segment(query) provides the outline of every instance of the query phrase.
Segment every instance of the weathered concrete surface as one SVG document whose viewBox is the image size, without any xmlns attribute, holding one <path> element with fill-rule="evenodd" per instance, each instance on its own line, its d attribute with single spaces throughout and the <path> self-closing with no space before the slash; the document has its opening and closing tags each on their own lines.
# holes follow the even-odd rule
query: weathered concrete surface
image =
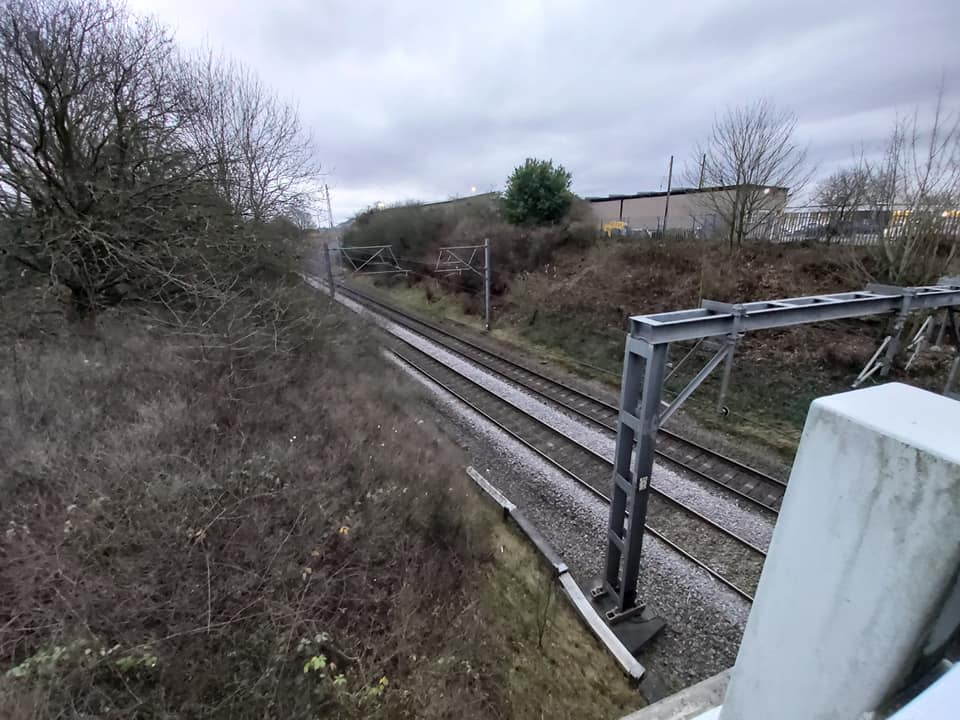
<svg viewBox="0 0 960 720">
<path fill-rule="evenodd" d="M 912 665 L 925 632 L 939 608 L 960 564 L 960 402 L 900 384 L 890 384 L 818 399 L 812 404 L 771 546 L 720 717 L 724 720 L 847 720 L 877 708 Z"/>
<path fill-rule="evenodd" d="M 727 670 L 670 696 L 654 704 L 623 717 L 621 720 L 688 720 L 699 717 L 704 712 L 719 705 L 722 701 L 729 682 L 730 670 Z"/>
</svg>

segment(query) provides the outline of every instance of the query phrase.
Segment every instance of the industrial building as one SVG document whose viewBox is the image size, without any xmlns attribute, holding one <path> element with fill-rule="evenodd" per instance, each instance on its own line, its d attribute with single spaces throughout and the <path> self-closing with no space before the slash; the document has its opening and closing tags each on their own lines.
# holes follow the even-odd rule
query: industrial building
<svg viewBox="0 0 960 720">
<path fill-rule="evenodd" d="M 732 185 L 698 188 L 675 188 L 669 192 L 664 191 L 586 198 L 591 204 L 594 213 L 601 225 L 606 226 L 613 223 L 627 231 L 659 231 L 663 229 L 666 216 L 666 229 L 687 232 L 697 235 L 714 233 L 722 231 L 724 223 L 718 209 L 728 204 L 732 206 L 735 195 L 738 191 L 761 195 L 759 210 L 771 220 L 782 212 L 786 205 L 789 191 L 785 187 L 746 185 Z"/>
</svg>

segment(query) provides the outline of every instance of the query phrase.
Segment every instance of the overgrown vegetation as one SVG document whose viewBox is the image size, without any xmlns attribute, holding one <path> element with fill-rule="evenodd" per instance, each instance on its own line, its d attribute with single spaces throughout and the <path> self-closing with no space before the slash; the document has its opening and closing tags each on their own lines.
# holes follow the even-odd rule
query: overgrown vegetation
<svg viewBox="0 0 960 720">
<path fill-rule="evenodd" d="M 423 285 L 429 293 L 432 289 L 462 295 L 465 311 L 472 313 L 481 313 L 482 280 L 479 273 L 435 274 L 439 248 L 446 246 L 477 246 L 489 239 L 495 260 L 492 266 L 492 291 L 495 296 L 503 295 L 517 276 L 540 269 L 565 248 L 585 250 L 597 239 L 597 228 L 588 203 L 579 199 L 571 201 L 561 221 L 544 225 L 517 225 L 503 219 L 501 203 L 492 201 L 472 202 L 465 200 L 432 205 L 408 203 L 385 209 L 371 209 L 360 214 L 344 236 L 344 247 L 390 246 L 402 267 L 410 269 L 403 281 L 412 285 Z M 352 255 L 361 260 L 372 255 L 374 251 L 353 250 Z M 396 285 L 400 278 L 387 279 L 383 281 Z M 474 267 L 482 266 L 478 256 Z"/>
<path fill-rule="evenodd" d="M 397 257 L 415 265 L 435 255 L 436 248 L 455 236 L 457 227 L 460 222 L 472 219 L 494 222 L 498 215 L 495 203 L 473 204 L 453 202 L 448 204 L 426 205 L 419 203 L 404 203 L 385 209 L 371 208 L 358 215 L 342 240 L 345 247 L 390 245 Z M 424 267 L 433 263 L 425 263 Z"/>
<path fill-rule="evenodd" d="M 285 232 L 275 233 L 269 252 L 261 254 L 266 228 L 307 202 L 306 184 L 316 173 L 310 142 L 293 109 L 262 86 L 250 72 L 224 59 L 183 57 L 166 29 L 107 0 L 11 0 L 0 9 L 0 201 L 0 254 L 27 272 L 69 288 L 75 310 L 82 315 L 130 298 L 168 301 L 216 294 L 257 265 L 257 258 L 272 255 Z"/>
<path fill-rule="evenodd" d="M 4 718 L 265 718 L 539 717 L 540 707 L 609 716 L 629 710 L 638 698 L 570 619 L 544 623 L 531 602 L 550 573 L 530 571 L 517 589 L 503 584 L 511 575 L 496 551 L 505 544 L 463 473 L 464 458 L 430 426 L 419 397 L 380 356 L 380 343 L 335 306 L 297 286 L 298 237 L 315 167 L 309 139 L 293 110 L 230 59 L 183 56 L 167 30 L 105 0 L 13 0 L 0 9 L 0 366 L 0 705 Z M 569 645 L 583 648 L 582 660 L 607 669 L 603 683 L 585 673 L 574 698 L 553 665 Z M 520 605 L 504 616 L 501 606 L 516 597 Z M 517 543 L 510 558 L 531 556 Z"/>
<path fill-rule="evenodd" d="M 0 377 L 0 559 L 0 704 L 6 717 L 194 718 L 540 717 L 541 707 L 598 717 L 620 715 L 637 699 L 565 608 L 556 608 L 545 626 L 537 617 L 535 598 L 551 580 L 550 573 L 515 564 L 533 556 L 521 542 L 492 531 L 489 513 L 463 479 L 463 458 L 425 421 L 417 396 L 380 357 L 378 341 L 325 301 L 299 290 L 263 287 L 260 300 L 239 297 L 188 316 L 113 310 L 80 327 L 66 321 L 59 299 L 31 289 L 5 294 L 2 300 L 3 373 Z M 583 662 L 576 698 L 569 695 L 572 660 Z"/>
</svg>

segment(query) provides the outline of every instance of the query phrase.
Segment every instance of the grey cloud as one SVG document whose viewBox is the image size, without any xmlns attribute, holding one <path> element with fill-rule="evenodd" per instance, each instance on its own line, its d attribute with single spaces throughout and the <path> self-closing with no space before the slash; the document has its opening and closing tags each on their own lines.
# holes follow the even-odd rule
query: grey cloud
<svg viewBox="0 0 960 720">
<path fill-rule="evenodd" d="M 660 187 L 670 154 L 675 154 L 681 167 L 718 112 L 730 105 L 766 97 L 798 113 L 798 135 L 823 173 L 849 160 L 858 146 L 877 147 L 897 114 L 931 104 L 939 81 L 946 80 L 948 104 L 960 106 L 960 58 L 954 38 L 960 26 L 960 5 L 954 0 L 917 0 L 908 4 L 891 0 L 731 2 L 727 0 L 675 3 L 492 0 L 486 3 L 468 3 L 275 0 L 267 5 L 187 0 L 133 0 L 175 27 L 187 43 L 205 41 L 245 60 L 285 94 L 298 100 L 305 121 L 315 129 L 320 158 L 332 174 L 339 217 L 378 200 L 389 202 L 416 196 L 433 199 L 501 186 L 513 166 L 528 156 L 551 156 L 573 171 L 575 190 L 587 195 Z"/>
</svg>

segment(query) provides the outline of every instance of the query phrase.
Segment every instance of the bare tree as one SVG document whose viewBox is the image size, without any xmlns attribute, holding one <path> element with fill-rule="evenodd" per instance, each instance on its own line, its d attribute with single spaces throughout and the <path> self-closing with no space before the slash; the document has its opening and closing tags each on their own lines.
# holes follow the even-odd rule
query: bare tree
<svg viewBox="0 0 960 720">
<path fill-rule="evenodd" d="M 951 267 L 960 254 L 960 111 L 944 109 L 942 89 L 938 94 L 932 116 L 925 120 L 917 110 L 911 117 L 898 119 L 878 160 L 863 159 L 857 172 L 865 179 L 865 203 L 886 220 L 886 227 L 866 256 L 857 255 L 852 258 L 857 274 L 864 279 L 899 284 L 921 284 L 934 281 Z"/>
<path fill-rule="evenodd" d="M 185 96 L 193 98 L 190 126 L 198 152 L 206 159 L 219 192 L 240 216 L 264 223 L 279 214 L 289 216 L 309 205 L 319 173 L 310 136 L 302 126 L 295 108 L 267 89 L 255 74 L 237 62 L 216 57 L 209 52 L 192 60 Z"/>
<path fill-rule="evenodd" d="M 301 234 L 318 228 L 317 215 L 309 206 L 293 208 L 289 214 L 289 218 Z"/>
<path fill-rule="evenodd" d="M 738 245 L 768 223 L 775 214 L 780 212 L 785 201 L 783 193 L 770 190 L 780 188 L 795 194 L 810 177 L 806 169 L 806 151 L 796 144 L 793 138 L 797 120 L 792 113 L 779 110 L 765 99 L 750 105 L 733 108 L 715 119 L 711 133 L 705 143 L 698 144 L 685 173 L 687 181 L 694 185 L 699 184 L 700 174 L 707 185 L 727 187 L 729 192 L 704 193 L 705 210 L 716 215 L 728 237 L 731 248 Z"/>
<path fill-rule="evenodd" d="M 832 238 L 843 235 L 852 229 L 856 213 L 861 212 L 868 198 L 869 174 L 861 163 L 852 167 L 839 170 L 821 182 L 815 191 L 815 201 L 828 215 L 827 238 Z"/>
<path fill-rule="evenodd" d="M 289 234 L 272 221 L 304 206 L 313 170 L 311 144 L 292 107 L 280 102 L 251 74 L 230 63 L 199 66 L 181 58 L 169 33 L 154 21 L 135 17 L 109 0 L 9 0 L 0 10 L 0 255 L 70 288 L 75 308 L 82 313 L 129 296 L 150 297 L 185 292 L 212 292 L 268 260 L 272 269 Z"/>
<path fill-rule="evenodd" d="M 0 249 L 18 262 L 69 287 L 77 309 L 83 311 L 149 275 L 157 287 L 177 282 L 180 258 L 172 249 L 205 220 L 199 169 L 179 136 L 184 109 L 175 90 L 175 49 L 170 34 L 152 21 L 129 17 L 124 11 L 100 0 L 13 0 L 0 9 L 0 211 L 8 221 Z"/>
</svg>

